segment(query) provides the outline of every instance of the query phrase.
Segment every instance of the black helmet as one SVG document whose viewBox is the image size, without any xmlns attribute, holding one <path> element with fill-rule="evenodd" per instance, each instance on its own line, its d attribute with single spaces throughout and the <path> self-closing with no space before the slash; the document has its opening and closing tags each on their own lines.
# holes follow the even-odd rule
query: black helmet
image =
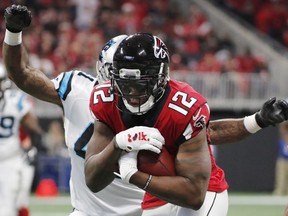
<svg viewBox="0 0 288 216">
<path fill-rule="evenodd" d="M 120 43 L 114 55 L 113 62 L 113 71 L 111 75 L 111 82 L 114 93 L 122 98 L 125 106 L 132 114 L 142 114 L 147 112 L 161 98 L 164 93 L 166 84 L 169 77 L 169 54 L 166 46 L 161 39 L 148 33 L 138 33 L 129 36 Z M 128 103 L 129 98 L 138 98 L 139 102 L 139 106 L 135 107 Z M 131 94 L 131 88 L 137 89 L 137 94 Z"/>
</svg>

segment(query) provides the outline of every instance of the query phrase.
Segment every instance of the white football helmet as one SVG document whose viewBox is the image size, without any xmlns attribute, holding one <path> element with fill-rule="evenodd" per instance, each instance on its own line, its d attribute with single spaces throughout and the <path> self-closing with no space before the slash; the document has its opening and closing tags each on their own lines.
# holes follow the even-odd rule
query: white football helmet
<svg viewBox="0 0 288 216">
<path fill-rule="evenodd" d="M 115 52 L 118 47 L 118 45 L 128 36 L 126 35 L 119 35 L 109 40 L 104 46 L 101 51 L 99 56 L 99 60 L 96 63 L 96 69 L 98 81 L 100 84 L 106 81 L 110 80 L 110 75 L 109 70 L 112 69 L 113 57 Z"/>
</svg>

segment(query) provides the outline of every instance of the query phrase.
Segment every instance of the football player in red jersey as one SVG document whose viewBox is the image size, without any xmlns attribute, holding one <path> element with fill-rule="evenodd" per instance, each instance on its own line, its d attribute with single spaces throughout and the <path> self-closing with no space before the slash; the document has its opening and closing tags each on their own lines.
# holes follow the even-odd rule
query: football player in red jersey
<svg viewBox="0 0 288 216">
<path fill-rule="evenodd" d="M 95 192 L 99 191 L 109 184 L 114 177 L 113 172 L 117 171 L 117 164 L 119 159 L 119 171 L 122 179 L 144 189 L 146 193 L 142 205 L 144 211 L 142 215 L 184 215 L 176 208 L 180 206 L 196 215 L 203 215 L 209 211 L 214 204 L 219 206 L 217 215 L 226 215 L 228 207 L 227 184 L 223 170 L 216 165 L 208 144 L 210 142 L 207 129 L 210 117 L 209 107 L 205 99 L 188 84 L 169 79 L 169 54 L 166 46 L 159 38 L 147 33 L 138 33 L 123 40 L 116 51 L 114 57 L 111 81 L 95 88 L 91 95 L 90 107 L 97 120 L 95 123 L 94 132 L 87 149 L 85 171 L 87 184 L 91 190 Z M 164 143 L 171 156 L 175 159 L 176 176 L 152 176 L 137 170 L 137 152 L 142 149 L 149 150 L 159 153 Z M 145 139 L 136 135 L 140 133 L 146 134 Z M 97 146 L 92 144 L 97 142 Z"/>
<path fill-rule="evenodd" d="M 45 101 L 63 106 L 65 105 L 65 101 L 61 101 L 57 94 L 57 91 L 51 81 L 47 77 L 43 76 L 42 72 L 30 66 L 26 60 L 28 57 L 23 45 L 21 45 L 21 39 L 22 29 L 29 26 L 27 15 L 29 17 L 29 12 L 25 6 L 17 7 L 13 8 L 13 14 L 5 17 L 6 25 L 11 30 L 16 30 L 12 32 L 6 29 L 4 44 L 3 42 L 3 55 L 5 59 L 5 63 L 8 70 L 9 75 L 18 86 L 21 89 L 37 98 Z M 255 114 L 244 119 L 244 125 L 243 122 L 243 118 L 217 121 L 211 121 L 209 125 L 209 130 L 213 144 L 216 142 L 220 143 L 237 141 L 251 134 L 251 132 L 261 128 L 255 123 Z M 283 121 L 287 116 L 278 113 L 280 110 L 284 111 L 285 107 L 276 108 L 274 105 L 284 104 L 284 101 L 272 99 L 272 100 L 267 101 L 261 110 L 261 115 L 257 115 L 265 124 L 264 126 L 272 125 Z M 86 95 L 86 91 L 81 91 L 80 89 L 76 89 L 77 95 L 75 94 L 71 95 L 70 97 L 75 99 L 78 95 L 83 94 L 86 98 L 90 95 Z M 84 109 L 76 109 L 74 115 L 78 116 L 87 111 Z M 87 203 L 85 199 L 77 199 L 79 204 Z M 119 191 L 115 190 L 115 196 L 121 196 Z M 81 82 L 77 80 L 76 82 L 77 86 L 82 86 Z M 77 121 L 77 124 L 71 124 L 75 127 L 81 127 Z M 86 208 L 84 212 L 87 213 L 92 210 Z M 84 186 L 78 190 L 81 191 L 85 191 Z M 93 203 L 95 207 L 97 209 L 97 203 Z M 21 50 L 23 55 L 20 56 Z M 70 133 L 67 137 L 71 137 Z M 113 196 L 113 191 L 110 192 Z M 120 215 L 119 210 L 117 215 Z M 66 117 L 68 115 L 64 112 Z M 129 202 L 127 199 L 125 203 Z M 5 13 L 10 10 L 8 9 Z M 75 211 L 72 214 L 74 215 Z"/>
<path fill-rule="evenodd" d="M 94 132 L 87 149 L 85 169 L 86 181 L 89 188 L 95 192 L 99 191 L 107 185 L 114 178 L 113 172 L 117 171 L 117 161 L 119 165 L 119 176 L 125 181 L 144 189 L 146 193 L 142 205 L 144 216 L 161 215 L 193 215 L 197 216 L 210 214 L 222 216 L 227 215 L 228 205 L 227 184 L 223 170 L 217 166 L 211 152 L 210 147 L 206 148 L 207 143 L 210 143 L 210 137 L 206 127 L 209 122 L 210 112 L 206 100 L 188 84 L 169 79 L 169 56 L 165 44 L 157 37 L 148 34 L 140 33 L 128 37 L 120 44 L 114 56 L 113 67 L 111 81 L 95 87 L 91 95 L 90 107 L 96 119 L 95 123 Z M 137 152 L 142 149 L 149 150 L 159 153 L 164 144 L 175 161 L 176 176 L 153 176 L 137 170 Z M 271 98 L 263 106 L 259 113 L 234 121 L 236 127 L 229 127 L 230 132 L 237 137 L 235 132 L 237 127 L 239 139 L 260 129 L 280 120 L 268 117 L 269 113 L 274 112 L 273 107 L 276 98 Z M 217 121 L 208 129 L 213 135 L 213 141 L 220 142 L 225 133 L 221 135 L 221 129 L 227 128 L 229 123 L 222 121 Z M 284 109 L 288 107 L 284 100 L 276 104 Z M 287 119 L 287 111 L 280 116 Z M 226 142 L 233 141 L 232 135 Z"/>
</svg>

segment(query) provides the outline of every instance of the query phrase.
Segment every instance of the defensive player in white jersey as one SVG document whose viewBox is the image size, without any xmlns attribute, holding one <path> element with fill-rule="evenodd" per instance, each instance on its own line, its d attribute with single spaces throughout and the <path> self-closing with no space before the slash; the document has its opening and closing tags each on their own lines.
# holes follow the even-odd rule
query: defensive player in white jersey
<svg viewBox="0 0 288 216">
<path fill-rule="evenodd" d="M 141 215 L 140 203 L 140 199 L 143 195 L 142 190 L 133 187 L 129 188 L 118 179 L 106 191 L 109 195 L 102 193 L 95 194 L 88 190 L 83 174 L 84 172 L 84 157 L 86 150 L 86 145 L 93 131 L 93 122 L 88 105 L 91 91 L 93 86 L 97 84 L 97 80 L 93 77 L 81 71 L 72 71 L 61 74 L 51 82 L 41 71 L 29 65 L 27 52 L 22 44 L 22 29 L 30 25 L 31 19 L 31 12 L 24 6 L 14 6 L 5 9 L 6 32 L 3 47 L 3 54 L 6 66 L 10 77 L 20 89 L 41 100 L 55 104 L 63 108 L 64 112 L 65 136 L 71 157 L 72 170 L 70 184 L 72 205 L 75 209 L 71 215 L 76 216 L 101 215 L 97 212 L 101 212 L 104 215 Z M 211 121 L 209 129 L 212 140 L 218 143 L 236 141 L 244 138 L 250 135 L 254 130 L 257 124 L 254 115 L 249 117 L 251 122 L 256 124 L 249 124 L 245 127 L 244 123 L 244 118 L 216 121 Z M 271 125 L 284 120 L 287 116 L 284 115 L 282 101 L 276 101 L 272 99 L 265 104 L 261 110 L 261 117 L 266 126 Z M 116 49 L 113 45 L 119 38 L 115 39 L 107 43 L 102 52 L 98 66 L 99 77 L 107 79 L 107 68 L 112 61 L 111 57 Z M 107 196 L 112 197 L 107 203 Z M 279 106 L 273 106 L 273 104 L 279 104 Z"/>
<path fill-rule="evenodd" d="M 7 54 L 9 55 L 9 50 L 14 53 L 12 58 L 8 57 L 12 62 L 6 64 L 8 70 L 15 83 L 23 90 L 41 100 L 53 103 L 59 106 L 63 109 L 64 117 L 65 139 L 71 158 L 71 173 L 70 184 L 71 202 L 74 209 L 70 216 L 96 216 L 100 215 L 117 216 L 122 215 L 129 216 L 136 216 L 142 214 L 141 203 L 143 198 L 144 192 L 136 187 L 122 181 L 120 178 L 115 180 L 112 184 L 100 193 L 92 193 L 85 184 L 84 171 L 84 161 L 86 146 L 93 132 L 93 121 L 89 108 L 89 102 L 90 94 L 94 86 L 98 84 L 97 79 L 86 73 L 76 70 L 63 73 L 51 81 L 40 71 L 28 65 L 27 56 L 24 47 L 18 46 L 7 46 L 8 50 Z M 106 59 L 111 56 L 105 51 L 112 50 L 112 56 L 119 43 L 127 35 L 123 35 L 115 38 L 107 43 L 103 49 L 103 57 Z M 19 59 L 14 55 L 21 52 L 24 56 L 18 55 Z M 101 64 L 105 67 L 104 58 Z M 22 11 L 21 6 L 16 9 Z M 25 12 L 29 13 L 26 8 Z"/>
<path fill-rule="evenodd" d="M 33 173 L 27 178 L 21 174 L 26 167 L 26 161 L 25 153 L 20 144 L 19 130 L 19 126 L 23 127 L 26 131 L 41 134 L 42 131 L 39 125 L 36 116 L 32 113 L 31 105 L 26 96 L 22 92 L 15 90 L 9 90 L 9 81 L 7 78 L 3 65 L 1 63 L 0 68 L 0 172 L 2 173 L 0 176 L 0 195 L 1 199 L 0 204 L 0 215 L 11 216 L 17 216 L 19 208 L 17 201 L 20 197 L 20 191 L 24 189 L 28 189 L 28 193 L 25 193 L 25 203 L 27 208 L 33 176 Z M 24 213 L 23 209 L 19 212 L 19 216 L 28 216 L 28 208 Z M 28 187 L 22 188 L 22 185 L 26 185 Z"/>
<path fill-rule="evenodd" d="M 92 193 L 85 184 L 84 169 L 84 162 L 86 147 L 93 131 L 93 120 L 89 111 L 89 95 L 94 86 L 97 82 L 95 78 L 81 71 L 71 71 L 69 72 L 60 74 L 59 76 L 52 80 L 60 98 L 61 98 L 64 114 L 65 141 L 68 147 L 71 158 L 72 167 L 70 185 L 71 199 L 72 205 L 76 210 L 70 215 L 78 215 L 77 211 L 82 212 L 88 215 L 132 215 L 130 216 L 141 215 L 141 210 L 140 205 L 143 198 L 143 192 L 137 188 L 125 183 L 120 179 L 116 179 L 104 190 L 98 193 Z M 127 36 L 119 36 L 121 37 L 110 41 L 112 43 L 119 39 Z"/>
</svg>

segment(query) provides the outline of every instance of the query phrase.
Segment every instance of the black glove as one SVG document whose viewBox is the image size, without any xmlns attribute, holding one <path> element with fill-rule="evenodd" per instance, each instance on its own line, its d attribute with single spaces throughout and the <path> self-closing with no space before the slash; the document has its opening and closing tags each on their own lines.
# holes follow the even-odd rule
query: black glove
<svg viewBox="0 0 288 216">
<path fill-rule="evenodd" d="M 12 32 L 15 33 L 21 32 L 23 28 L 27 27 L 30 25 L 32 18 L 31 12 L 28 10 L 26 6 L 16 5 L 13 4 L 11 7 L 7 7 L 5 10 L 4 15 L 6 26 L 7 29 Z"/>
<path fill-rule="evenodd" d="M 270 125 L 276 126 L 274 125 L 282 122 L 288 119 L 288 102 L 285 100 L 277 100 L 276 102 L 276 97 L 273 97 L 264 103 L 260 111 L 257 112 L 255 117 L 256 119 L 257 124 L 262 128 L 266 127 Z"/>
</svg>

